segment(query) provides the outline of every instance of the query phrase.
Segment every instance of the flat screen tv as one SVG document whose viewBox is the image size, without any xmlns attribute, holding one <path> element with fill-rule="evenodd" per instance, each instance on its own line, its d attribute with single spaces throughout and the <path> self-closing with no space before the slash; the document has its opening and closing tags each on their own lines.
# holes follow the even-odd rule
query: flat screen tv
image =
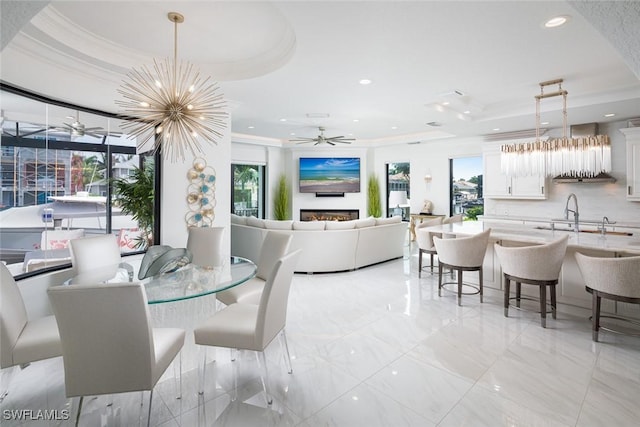
<svg viewBox="0 0 640 427">
<path fill-rule="evenodd" d="M 299 189 L 300 193 L 353 193 L 360 192 L 360 158 L 337 158 L 316 157 L 312 158 L 299 158 Z"/>
</svg>

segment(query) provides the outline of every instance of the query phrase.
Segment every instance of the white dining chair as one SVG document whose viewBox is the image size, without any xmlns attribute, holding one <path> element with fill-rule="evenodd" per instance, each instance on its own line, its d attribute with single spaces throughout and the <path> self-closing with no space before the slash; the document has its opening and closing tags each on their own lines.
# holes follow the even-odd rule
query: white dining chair
<svg viewBox="0 0 640 427">
<path fill-rule="evenodd" d="M 240 303 L 231 304 L 223 309 L 194 329 L 194 335 L 196 344 L 234 349 L 255 351 L 263 372 L 261 379 L 266 398 L 267 404 L 272 404 L 272 398 L 268 386 L 268 373 L 264 350 L 276 336 L 281 335 L 284 345 L 284 354 L 288 372 L 292 374 L 292 367 L 285 332 L 289 291 L 297 261 L 301 249 L 283 256 L 275 264 L 262 292 L 259 305 Z M 200 393 L 204 390 L 206 359 L 206 346 L 200 367 Z"/>
<path fill-rule="evenodd" d="M 210 268 L 222 265 L 222 245 L 224 233 L 224 227 L 189 227 L 186 249 L 192 253 L 192 263 L 198 266 Z"/>
<path fill-rule="evenodd" d="M 122 279 L 116 280 L 124 281 L 133 279 L 133 267 L 122 261 L 120 249 L 116 236 L 112 234 L 104 234 L 71 240 L 69 246 L 71 257 L 72 266 L 76 277 L 82 277 L 93 283 L 113 277 L 119 276 L 118 272 L 123 272 Z"/>
<path fill-rule="evenodd" d="M 259 304 L 262 291 L 267 280 L 271 273 L 276 262 L 287 253 L 293 237 L 290 233 L 284 233 L 273 231 L 269 231 L 266 235 L 261 248 L 255 277 L 240 285 L 216 294 L 218 300 L 227 305 L 240 302 L 244 303 Z"/>
<path fill-rule="evenodd" d="M 181 350 L 185 339 L 185 330 L 176 328 L 152 328 L 146 294 L 141 283 L 106 283 L 108 284 L 53 286 L 47 290 L 60 333 L 65 377 L 66 397 L 80 397 L 76 418 L 76 427 L 79 422 L 84 396 L 90 396 L 137 391 L 150 391 L 147 425 L 150 426 L 152 398 L 154 386 Z"/>
<path fill-rule="evenodd" d="M 0 262 L 0 366 L 4 377 L 10 368 L 17 366 L 24 368 L 30 363 L 63 355 L 56 321 L 53 315 L 31 320 L 29 320 L 24 302 L 18 286 L 9 270 L 4 264 Z M 2 384 L 6 389 L 0 390 L 0 402 L 8 394 L 10 381 L 8 380 Z"/>
</svg>

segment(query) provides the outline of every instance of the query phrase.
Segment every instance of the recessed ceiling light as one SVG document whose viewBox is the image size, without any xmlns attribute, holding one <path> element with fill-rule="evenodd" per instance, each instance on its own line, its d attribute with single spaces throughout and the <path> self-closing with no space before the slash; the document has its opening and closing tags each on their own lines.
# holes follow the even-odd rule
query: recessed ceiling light
<svg viewBox="0 0 640 427">
<path fill-rule="evenodd" d="M 359 119 L 353 119 L 353 122 L 357 122 L 355 123 L 359 122 Z"/>
<path fill-rule="evenodd" d="M 278 120 L 281 122 L 285 122 L 288 120 L 286 118 L 282 118 Z"/>
<path fill-rule="evenodd" d="M 539 123 L 542 125 L 547 125 L 550 123 L 547 121 Z"/>
<path fill-rule="evenodd" d="M 450 104 L 450 102 L 446 101 L 441 103 L 443 104 L 442 105 L 446 106 Z"/>
<path fill-rule="evenodd" d="M 398 129 L 398 127 L 396 126 L 392 126 L 391 129 L 394 130 Z"/>
<path fill-rule="evenodd" d="M 368 85 L 372 83 L 372 80 L 368 79 L 361 79 L 360 81 L 359 79 L 359 84 L 364 85 Z"/>
<path fill-rule="evenodd" d="M 248 126 L 248 129 L 254 129 L 254 126 Z"/>
<path fill-rule="evenodd" d="M 615 113 L 608 113 L 603 116 L 605 117 L 614 117 L 615 115 Z"/>
<path fill-rule="evenodd" d="M 499 128 L 493 128 L 493 131 L 498 131 L 501 129 Z"/>
<path fill-rule="evenodd" d="M 466 114 L 470 114 L 472 112 L 468 110 L 466 110 L 462 113 Z"/>
<path fill-rule="evenodd" d="M 560 15 L 562 16 L 557 16 L 550 19 L 543 24 L 547 28 L 553 28 L 561 26 L 568 22 L 570 18 L 570 16 L 566 15 Z"/>
<path fill-rule="evenodd" d="M 295 132 L 291 132 L 290 135 L 293 136 L 295 135 Z"/>
</svg>

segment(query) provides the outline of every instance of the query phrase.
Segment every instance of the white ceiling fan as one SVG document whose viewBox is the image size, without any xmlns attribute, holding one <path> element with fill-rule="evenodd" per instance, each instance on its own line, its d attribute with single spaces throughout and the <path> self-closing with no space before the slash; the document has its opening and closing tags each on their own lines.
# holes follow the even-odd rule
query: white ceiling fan
<svg viewBox="0 0 640 427">
<path fill-rule="evenodd" d="M 318 145 L 324 143 L 334 146 L 336 142 L 337 143 L 349 144 L 356 139 L 352 138 L 346 138 L 343 136 L 325 137 L 324 134 L 325 128 L 321 126 L 318 128 L 320 133 L 317 137 L 313 138 L 306 138 L 302 137 L 293 139 L 290 139 L 290 142 L 295 142 L 298 144 L 308 143 L 311 142 L 315 142 L 314 145 Z"/>
<path fill-rule="evenodd" d="M 106 134 L 113 134 L 113 132 L 109 132 L 105 131 L 102 127 L 94 127 L 86 128 L 84 124 L 79 121 L 79 111 L 76 111 L 75 119 L 73 116 L 67 116 L 67 118 L 74 119 L 76 120 L 72 123 L 63 123 L 64 127 L 60 128 L 64 130 L 69 131 L 72 137 L 84 136 L 86 134 L 95 137 L 100 137 Z"/>
</svg>

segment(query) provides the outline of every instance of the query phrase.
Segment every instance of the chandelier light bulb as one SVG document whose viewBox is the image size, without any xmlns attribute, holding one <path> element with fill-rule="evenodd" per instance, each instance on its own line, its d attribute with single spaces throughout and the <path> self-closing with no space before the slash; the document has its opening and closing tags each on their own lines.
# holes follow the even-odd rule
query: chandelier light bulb
<svg viewBox="0 0 640 427">
<path fill-rule="evenodd" d="M 129 72 L 125 81 L 118 90 L 124 99 L 115 102 L 124 109 L 124 114 L 138 118 L 124 123 L 123 128 L 133 137 L 138 138 L 137 146 L 144 146 L 149 140 L 154 140 L 154 151 L 160 150 L 165 158 L 175 162 L 178 158 L 184 161 L 187 153 L 196 156 L 202 152 L 201 141 L 215 145 L 222 136 L 221 130 L 227 127 L 226 103 L 216 83 L 207 78 L 203 78 L 193 65 L 187 62 L 179 62 L 177 56 L 177 24 L 184 22 L 184 16 L 171 11 L 168 15 L 169 20 L 174 23 L 174 59 L 154 60 L 152 69 L 144 65 L 138 70 L 134 69 Z"/>
</svg>

